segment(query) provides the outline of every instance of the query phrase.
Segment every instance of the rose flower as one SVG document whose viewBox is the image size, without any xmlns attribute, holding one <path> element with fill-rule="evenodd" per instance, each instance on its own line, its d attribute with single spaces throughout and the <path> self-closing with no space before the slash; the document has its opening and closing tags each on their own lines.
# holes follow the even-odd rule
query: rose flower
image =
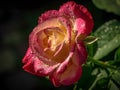
<svg viewBox="0 0 120 90">
<path fill-rule="evenodd" d="M 89 11 L 82 5 L 76 4 L 75 2 L 71 1 L 68 2 L 61 6 L 59 10 L 51 10 L 44 13 L 40 16 L 38 21 L 38 25 L 34 28 L 29 37 L 29 46 L 25 56 L 22 61 L 24 64 L 23 69 L 28 72 L 38 76 L 47 76 L 53 82 L 54 86 L 59 87 L 57 86 L 64 85 L 70 85 L 78 81 L 81 76 L 82 72 L 82 64 L 85 63 L 87 56 L 87 52 L 84 43 L 84 39 L 89 35 L 92 30 L 93 26 L 93 20 L 91 15 Z"/>
</svg>

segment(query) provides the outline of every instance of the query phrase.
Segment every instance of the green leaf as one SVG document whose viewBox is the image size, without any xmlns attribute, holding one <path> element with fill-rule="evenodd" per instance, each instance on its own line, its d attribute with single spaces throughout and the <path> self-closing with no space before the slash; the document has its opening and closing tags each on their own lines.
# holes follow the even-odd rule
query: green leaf
<svg viewBox="0 0 120 90">
<path fill-rule="evenodd" d="M 120 86 L 120 71 L 115 71 L 115 72 L 112 76 L 113 79 L 116 83 L 117 84 Z"/>
<path fill-rule="evenodd" d="M 112 80 L 110 80 L 109 83 L 108 88 L 109 86 L 109 90 L 120 90 Z"/>
<path fill-rule="evenodd" d="M 114 56 L 115 60 L 119 60 L 120 62 L 120 48 L 118 48 L 118 49 L 115 53 L 115 58 Z"/>
<path fill-rule="evenodd" d="M 94 70 L 93 69 L 92 75 L 96 75 L 96 78 L 88 90 L 103 90 L 104 86 L 106 87 L 107 86 L 102 84 L 107 84 L 108 80 L 109 80 L 108 75 L 106 71 L 102 69 L 98 69 L 98 68 Z M 99 88 L 98 89 L 98 87 L 99 87 Z"/>
<path fill-rule="evenodd" d="M 112 12 L 118 15 L 120 15 L 120 0 L 92 0 L 96 7 L 98 7 L 100 9 L 106 10 L 108 12 Z"/>
<path fill-rule="evenodd" d="M 116 0 L 117 4 L 120 5 L 120 0 Z"/>
<path fill-rule="evenodd" d="M 97 41 L 99 39 L 97 37 L 91 36 L 87 36 L 84 40 L 85 44 L 91 44 Z"/>
<path fill-rule="evenodd" d="M 97 81 L 93 89 L 88 89 L 91 90 L 108 90 L 108 89 L 107 85 L 108 87 L 109 78 L 101 78 L 101 79 Z"/>
<path fill-rule="evenodd" d="M 95 75 L 91 75 L 92 69 L 93 68 L 89 65 L 84 65 L 83 67 L 83 71 L 82 76 L 78 82 L 76 86 L 75 84 L 74 90 L 88 90 L 88 89 L 94 81 L 96 77 Z"/>
<path fill-rule="evenodd" d="M 120 22 L 116 20 L 112 20 L 108 22 L 107 22 L 100 27 L 94 32 L 94 36 L 99 37 L 97 38 L 101 38 L 97 41 L 98 47 L 98 48 L 95 55 L 94 54 L 94 59 L 100 59 L 107 55 L 108 54 L 120 45 Z"/>
</svg>

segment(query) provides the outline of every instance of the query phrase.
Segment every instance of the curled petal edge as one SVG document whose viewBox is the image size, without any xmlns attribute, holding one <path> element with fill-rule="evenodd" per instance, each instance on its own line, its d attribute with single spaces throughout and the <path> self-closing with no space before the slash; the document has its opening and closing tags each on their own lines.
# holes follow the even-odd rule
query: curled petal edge
<svg viewBox="0 0 120 90">
<path fill-rule="evenodd" d="M 30 48 L 28 48 L 28 50 L 24 58 L 23 59 L 23 63 L 25 63 L 25 65 L 23 67 L 24 70 L 30 73 L 34 74 L 38 76 L 46 76 L 53 72 L 59 65 L 59 63 L 54 64 L 50 65 L 49 65 L 45 63 L 43 63 L 45 62 L 39 59 L 39 58 L 32 54 L 32 52 Z"/>
<path fill-rule="evenodd" d="M 51 81 L 53 82 L 54 86 L 58 87 L 62 85 L 70 85 L 78 81 L 80 78 L 82 74 L 82 68 L 83 67 L 79 66 L 72 65 L 66 69 L 63 73 L 59 74 L 58 75 L 55 71 L 50 77 Z M 72 72 L 72 73 L 71 74 L 71 72 Z"/>
</svg>

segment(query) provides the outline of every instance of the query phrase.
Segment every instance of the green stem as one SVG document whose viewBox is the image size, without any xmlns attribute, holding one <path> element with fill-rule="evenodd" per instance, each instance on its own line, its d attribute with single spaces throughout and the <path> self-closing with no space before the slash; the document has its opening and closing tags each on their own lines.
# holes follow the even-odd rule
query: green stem
<svg viewBox="0 0 120 90">
<path fill-rule="evenodd" d="M 77 83 L 79 82 L 75 83 L 73 90 L 77 90 Z"/>
<path fill-rule="evenodd" d="M 91 57 L 88 56 L 88 60 L 92 61 L 93 63 L 100 66 L 104 68 L 108 68 L 116 70 L 117 68 L 116 67 L 111 65 L 106 62 L 100 61 L 101 60 L 96 60 Z"/>
</svg>

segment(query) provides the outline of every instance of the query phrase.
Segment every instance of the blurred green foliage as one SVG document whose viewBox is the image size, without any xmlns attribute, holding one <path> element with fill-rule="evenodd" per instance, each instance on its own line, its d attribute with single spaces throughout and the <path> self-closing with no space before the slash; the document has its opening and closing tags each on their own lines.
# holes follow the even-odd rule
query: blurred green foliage
<svg viewBox="0 0 120 90">
<path fill-rule="evenodd" d="M 119 10 L 120 6 L 120 0 L 92 0 L 95 5 L 96 6 L 101 9 L 106 10 L 108 12 L 112 12 L 116 14 L 120 15 L 120 8 Z"/>
</svg>

